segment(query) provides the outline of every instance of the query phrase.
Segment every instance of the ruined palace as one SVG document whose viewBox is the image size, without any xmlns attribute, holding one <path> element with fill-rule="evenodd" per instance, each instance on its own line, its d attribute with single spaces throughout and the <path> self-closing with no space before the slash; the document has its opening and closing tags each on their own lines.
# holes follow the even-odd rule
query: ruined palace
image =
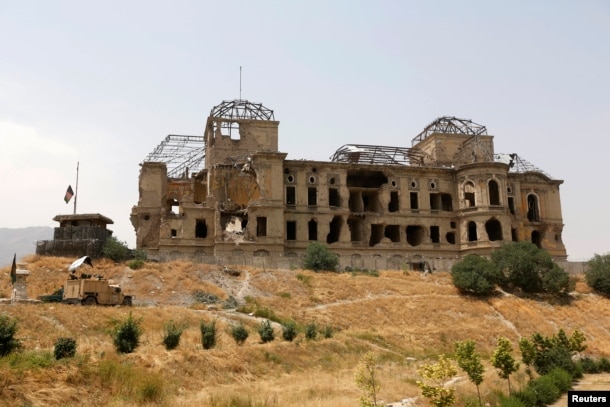
<svg viewBox="0 0 610 407">
<path fill-rule="evenodd" d="M 224 101 L 211 110 L 202 136 L 168 135 L 142 163 L 139 178 L 139 199 L 130 215 L 136 232 L 137 248 L 145 250 L 150 258 L 162 261 L 177 259 L 230 264 L 258 264 L 262 261 L 283 261 L 296 266 L 311 241 L 322 242 L 338 255 L 342 266 L 389 269 L 432 264 L 447 267 L 468 253 L 488 254 L 505 242 L 527 240 L 548 251 L 555 259 L 566 260 L 566 252 L 562 239 L 563 223 L 559 188 L 563 181 L 554 179 L 517 154 L 501 154 L 494 151 L 494 139 L 483 125 L 455 117 L 440 117 L 428 125 L 412 139 L 409 147 L 350 144 L 339 147 L 327 161 L 287 160 L 287 153 L 278 151 L 279 123 L 271 110 L 262 105 L 242 100 Z"/>
</svg>

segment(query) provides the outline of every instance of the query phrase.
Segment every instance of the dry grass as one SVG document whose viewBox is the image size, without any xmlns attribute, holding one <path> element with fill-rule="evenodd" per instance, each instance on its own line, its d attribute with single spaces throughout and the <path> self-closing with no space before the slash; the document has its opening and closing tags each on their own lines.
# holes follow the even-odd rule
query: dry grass
<svg viewBox="0 0 610 407">
<path fill-rule="evenodd" d="M 455 340 L 473 339 L 486 359 L 491 354 L 500 335 L 514 342 L 536 331 L 551 335 L 561 327 L 569 333 L 577 327 L 586 334 L 589 354 L 610 357 L 610 333 L 607 326 L 610 310 L 608 300 L 593 294 L 581 280 L 569 304 L 555 304 L 535 298 L 526 299 L 507 294 L 481 300 L 459 296 L 447 273 L 422 274 L 382 271 L 379 277 L 316 273 L 300 270 L 267 271 L 243 268 L 240 276 L 229 276 L 219 267 L 181 262 L 150 264 L 136 271 L 109 261 L 95 263 L 95 272 L 121 283 L 125 292 L 136 295 L 136 307 L 85 307 L 60 304 L 32 304 L 0 305 L 0 312 L 18 319 L 18 337 L 26 348 L 23 354 L 0 359 L 0 405 L 92 405 L 251 406 L 338 406 L 354 406 L 359 395 L 354 379 L 355 367 L 368 350 L 378 353 L 382 400 L 390 402 L 418 396 L 416 367 L 426 358 L 452 352 Z M 214 294 L 222 301 L 232 297 L 251 308 L 265 308 L 272 311 L 278 319 L 295 320 L 301 328 L 312 321 L 319 327 L 332 326 L 333 338 L 306 341 L 302 330 L 294 342 L 284 342 L 276 324 L 276 341 L 265 344 L 260 343 L 257 329 L 260 319 L 217 306 L 211 309 L 195 301 L 192 294 L 197 291 Z M 28 295 L 33 298 L 51 292 L 62 284 L 72 259 L 28 257 Z M 140 320 L 144 332 L 141 344 L 132 355 L 116 355 L 110 335 L 113 326 L 127 317 L 130 311 Z M 177 350 L 166 351 L 162 344 L 163 325 L 171 319 L 187 326 Z M 77 340 L 77 358 L 55 362 L 51 356 L 56 338 L 69 335 Z M 489 367 L 481 391 L 493 406 L 499 392 L 506 392 L 506 383 Z M 218 341 L 215 349 L 204 351 L 201 346 L 200 321 L 217 320 Z M 230 336 L 230 327 L 239 322 L 245 325 L 251 335 L 241 347 Z M 461 398 L 457 405 L 464 405 L 464 397 L 475 396 L 476 390 L 463 376 L 455 383 Z M 0 293 L 7 297 L 10 290 L 9 267 L 0 270 Z M 513 378 L 513 383 L 525 382 L 525 375 L 522 371 Z M 427 404 L 419 398 L 418 405 Z"/>
</svg>

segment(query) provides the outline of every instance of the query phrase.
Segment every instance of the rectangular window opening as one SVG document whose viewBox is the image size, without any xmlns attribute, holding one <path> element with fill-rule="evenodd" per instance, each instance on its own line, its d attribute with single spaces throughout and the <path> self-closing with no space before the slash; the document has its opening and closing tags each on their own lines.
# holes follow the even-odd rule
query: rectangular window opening
<svg viewBox="0 0 610 407">
<path fill-rule="evenodd" d="M 313 187 L 309 187 L 308 190 L 308 206 L 316 206 L 317 204 L 317 188 Z"/>
<path fill-rule="evenodd" d="M 411 209 L 419 209 L 418 200 L 418 193 L 416 192 L 410 192 L 410 203 Z"/>
<path fill-rule="evenodd" d="M 296 203 L 296 188 L 293 186 L 286 186 L 286 205 L 290 206 L 294 206 Z"/>
<path fill-rule="evenodd" d="M 431 242 L 434 243 L 440 243 L 440 230 L 439 226 L 431 226 L 430 228 L 430 232 Z"/>
<path fill-rule="evenodd" d="M 265 217 L 257 217 L 257 236 L 266 236 L 267 234 L 267 218 Z"/>
<path fill-rule="evenodd" d="M 390 194 L 390 201 L 388 207 L 388 211 L 391 212 L 395 212 L 399 211 L 399 196 L 398 191 L 391 191 Z"/>
<path fill-rule="evenodd" d="M 334 207 L 339 207 L 341 206 L 339 192 L 337 188 L 329 188 L 329 206 Z"/>
<path fill-rule="evenodd" d="M 286 240 L 296 240 L 297 228 L 296 221 L 287 221 L 286 224 Z"/>
</svg>

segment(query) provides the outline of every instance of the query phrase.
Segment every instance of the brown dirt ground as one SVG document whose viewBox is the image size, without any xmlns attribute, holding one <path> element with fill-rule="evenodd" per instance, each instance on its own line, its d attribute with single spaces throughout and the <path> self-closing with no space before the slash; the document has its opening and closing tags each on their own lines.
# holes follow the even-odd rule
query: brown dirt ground
<svg viewBox="0 0 610 407">
<path fill-rule="evenodd" d="M 291 270 L 269 270 L 238 268 L 240 276 L 233 276 L 218 266 L 192 264 L 187 262 L 148 263 L 138 271 L 105 260 L 94 263 L 94 271 L 121 284 L 124 292 L 136 295 L 134 307 L 85 307 L 60 304 L 34 304 L 0 305 L 0 312 L 18 319 L 19 337 L 27 350 L 52 350 L 57 336 L 71 336 L 77 339 L 79 352 L 92 367 L 113 360 L 134 365 L 148 377 L 162 377 L 165 385 L 164 405 L 224 405 L 211 402 L 245 395 L 264 405 L 277 406 L 345 407 L 354 405 L 360 393 L 353 378 L 356 366 L 364 353 L 371 350 L 380 355 L 381 398 L 392 402 L 412 397 L 417 405 L 426 405 L 418 396 L 416 367 L 425 359 L 443 353 L 451 354 L 456 340 L 473 339 L 485 361 L 492 354 L 499 336 L 507 337 L 513 343 L 535 332 L 551 335 L 561 328 L 569 334 L 577 327 L 586 335 L 588 355 L 610 357 L 610 301 L 593 293 L 580 278 L 570 298 L 561 301 L 542 297 L 525 298 L 503 292 L 486 299 L 475 299 L 459 295 L 446 271 L 429 274 L 381 271 L 379 277 Z M 61 405 L 130 405 L 130 400 L 122 400 L 119 386 L 101 383 L 79 364 L 56 366 L 51 377 L 48 371 L 29 370 L 17 376 L 13 370 L 0 370 L 0 404 Z M 313 321 L 320 327 L 332 326 L 333 338 L 305 341 L 302 332 L 292 344 L 281 340 L 281 331 L 276 325 L 276 341 L 266 344 L 259 343 L 257 329 L 260 320 L 247 314 L 198 303 L 193 296 L 195 290 L 213 294 L 224 301 L 233 296 L 240 304 L 271 310 L 278 318 L 295 320 L 301 327 Z M 67 278 L 67 267 L 74 259 L 31 256 L 28 260 L 28 294 L 32 298 L 53 292 Z M 112 324 L 125 318 L 131 312 L 141 320 L 144 332 L 141 346 L 133 354 L 116 356 L 109 333 Z M 175 320 L 187 325 L 178 350 L 168 352 L 161 345 L 164 322 Z M 218 320 L 218 347 L 209 351 L 202 351 L 199 322 Z M 491 401 L 495 392 L 506 391 L 506 385 L 489 366 L 481 392 Z M 229 332 L 230 327 L 241 321 L 251 333 L 244 346 L 236 346 Z M 8 297 L 11 290 L 8 267 L 0 270 L 0 296 Z M 456 384 L 459 393 L 473 395 L 476 391 L 461 372 Z M 525 383 L 526 375 L 521 371 L 515 375 L 514 384 Z"/>
</svg>

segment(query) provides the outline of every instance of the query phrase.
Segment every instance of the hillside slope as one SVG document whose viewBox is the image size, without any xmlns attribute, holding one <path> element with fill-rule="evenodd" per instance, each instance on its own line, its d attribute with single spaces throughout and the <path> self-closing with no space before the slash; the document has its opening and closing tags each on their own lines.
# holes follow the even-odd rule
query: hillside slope
<svg viewBox="0 0 610 407">
<path fill-rule="evenodd" d="M 180 262 L 149 264 L 136 271 L 108 261 L 93 264 L 95 272 L 121 283 L 124 292 L 136 295 L 135 307 L 86 307 L 57 304 L 32 304 L 0 305 L 0 312 L 19 319 L 19 337 L 27 350 L 52 351 L 55 340 L 62 335 L 77 338 L 79 360 L 52 366 L 54 377 L 33 368 L 19 374 L 4 365 L 0 367 L 5 386 L 0 400 L 33 404 L 92 405 L 129 405 L 138 400 L 138 386 L 150 380 L 162 390 L 156 399 L 160 404 L 224 406 L 233 398 L 246 397 L 264 406 L 353 406 L 360 393 L 354 381 L 355 366 L 369 349 L 380 355 L 381 398 L 390 402 L 414 397 L 416 405 L 426 405 L 418 396 L 416 366 L 428 357 L 452 352 L 455 340 L 473 339 L 487 360 L 500 336 L 508 337 L 517 349 L 518 338 L 538 332 L 552 336 L 560 327 L 569 334 L 578 327 L 587 337 L 587 354 L 610 357 L 610 301 L 595 294 L 580 280 L 569 301 L 554 303 L 538 298 L 521 298 L 504 292 L 486 299 L 474 299 L 459 295 L 446 272 L 429 274 L 382 271 L 379 277 L 289 270 L 240 269 L 240 276 L 229 275 L 221 267 Z M 231 297 L 247 311 L 262 310 L 277 320 L 295 320 L 301 327 L 313 321 L 319 328 L 332 327 L 333 337 L 306 341 L 302 332 L 293 343 L 282 341 L 280 328 L 276 326 L 276 341 L 261 345 L 257 331 L 261 318 L 221 307 Z M 63 283 L 72 259 L 31 256 L 29 260 L 28 294 L 32 298 L 51 292 Z M 140 319 L 144 332 L 141 346 L 131 355 L 116 355 L 109 332 L 116 321 L 125 319 L 129 312 Z M 178 349 L 167 352 L 161 344 L 164 323 L 171 319 L 188 325 Z M 219 336 L 216 349 L 203 351 L 199 323 L 216 319 Z M 107 366 L 122 366 L 126 363 L 134 369 L 128 376 L 139 379 L 127 389 L 119 383 L 127 381 L 107 377 Z M 489 401 L 506 386 L 489 367 L 482 391 Z M 243 346 L 236 345 L 229 332 L 230 326 L 243 323 L 251 334 Z M 0 297 L 10 294 L 9 267 L 0 270 Z M 220 302 L 212 307 L 198 302 L 196 292 L 216 295 Z M 461 374 L 457 384 L 461 394 L 473 395 L 476 391 Z M 514 382 L 525 382 L 525 373 L 519 372 Z M 22 373 L 27 380 L 18 379 Z"/>
</svg>

